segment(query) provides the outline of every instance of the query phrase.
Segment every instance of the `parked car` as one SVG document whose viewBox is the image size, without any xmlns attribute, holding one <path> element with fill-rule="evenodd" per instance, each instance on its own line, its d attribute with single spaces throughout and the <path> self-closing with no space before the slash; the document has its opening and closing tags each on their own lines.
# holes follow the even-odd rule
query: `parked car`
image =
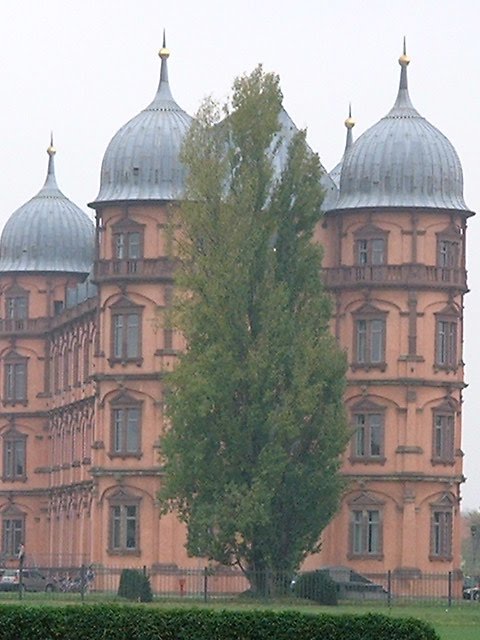
<svg viewBox="0 0 480 640">
<path fill-rule="evenodd" d="M 22 569 L 22 577 L 21 588 L 25 591 L 36 591 L 51 592 L 56 590 L 56 586 L 55 581 L 46 577 L 37 570 L 29 568 Z M 17 591 L 20 587 L 20 571 L 17 569 L 5 569 L 3 573 L 0 577 L 0 591 Z"/>
<path fill-rule="evenodd" d="M 463 598 L 467 600 L 480 600 L 480 579 L 468 576 L 464 576 L 463 594 Z"/>
</svg>

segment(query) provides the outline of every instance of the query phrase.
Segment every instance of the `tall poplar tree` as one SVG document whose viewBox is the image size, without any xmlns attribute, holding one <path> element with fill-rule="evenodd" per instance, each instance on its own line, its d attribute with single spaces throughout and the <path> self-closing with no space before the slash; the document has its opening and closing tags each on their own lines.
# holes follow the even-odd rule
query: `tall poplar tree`
<svg viewBox="0 0 480 640">
<path fill-rule="evenodd" d="M 259 68 L 235 81 L 230 104 L 221 111 L 209 100 L 203 105 L 185 143 L 183 159 L 189 171 L 187 198 L 176 224 L 179 261 L 174 321 L 186 338 L 187 347 L 170 379 L 167 402 L 171 425 L 163 441 L 165 474 L 160 494 L 168 508 L 175 509 L 188 528 L 187 552 L 222 563 L 239 565 L 256 588 L 266 588 L 262 577 L 269 571 L 293 573 L 308 554 L 317 550 L 321 532 L 335 513 L 341 493 L 340 458 L 349 437 L 342 402 L 346 361 L 329 330 L 330 300 L 321 283 L 321 248 L 313 242 L 314 229 L 321 219 L 321 167 L 317 156 L 307 147 L 304 131 L 294 135 L 286 152 L 279 125 L 282 100 L 278 77 Z"/>
</svg>

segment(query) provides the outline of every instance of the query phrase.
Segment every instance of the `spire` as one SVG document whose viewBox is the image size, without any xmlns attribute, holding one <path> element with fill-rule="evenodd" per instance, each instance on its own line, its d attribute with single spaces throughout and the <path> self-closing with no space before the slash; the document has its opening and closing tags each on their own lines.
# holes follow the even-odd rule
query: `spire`
<svg viewBox="0 0 480 640">
<path fill-rule="evenodd" d="M 50 144 L 47 149 L 47 153 L 49 157 L 48 163 L 47 176 L 45 182 L 44 187 L 52 187 L 58 189 L 55 176 L 54 157 L 56 153 L 56 150 L 53 144 L 53 132 L 51 132 L 50 140 Z"/>
<path fill-rule="evenodd" d="M 160 80 L 156 96 L 151 106 L 152 106 L 160 100 L 173 100 L 169 86 L 167 61 L 170 55 L 170 51 L 166 46 L 165 28 L 163 34 L 163 41 L 162 46 L 158 54 L 161 60 Z"/>
<path fill-rule="evenodd" d="M 400 81 L 398 94 L 393 109 L 401 108 L 404 109 L 414 109 L 413 105 L 410 99 L 408 91 L 408 87 L 407 68 L 410 62 L 410 59 L 406 52 L 406 39 L 404 36 L 403 43 L 403 52 L 399 59 L 399 63 L 401 67 Z"/>
<path fill-rule="evenodd" d="M 355 125 L 355 121 L 352 117 L 351 103 L 349 103 L 349 113 L 347 118 L 345 121 L 345 127 L 347 128 L 347 132 L 345 150 L 345 154 L 349 150 L 353 143 L 353 137 L 352 130 Z"/>
</svg>

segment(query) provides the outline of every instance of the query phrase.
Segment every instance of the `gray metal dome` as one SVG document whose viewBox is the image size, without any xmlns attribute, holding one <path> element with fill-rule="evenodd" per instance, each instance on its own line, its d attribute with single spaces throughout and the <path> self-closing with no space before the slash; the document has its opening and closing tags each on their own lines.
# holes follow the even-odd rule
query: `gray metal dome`
<svg viewBox="0 0 480 640">
<path fill-rule="evenodd" d="M 358 138 L 344 158 L 341 169 L 339 198 L 335 204 L 334 209 L 346 209 L 362 207 L 420 207 L 469 211 L 463 199 L 463 176 L 460 161 L 454 148 L 447 138 L 416 111 L 411 102 L 408 91 L 407 74 L 408 58 L 404 52 L 399 61 L 401 66 L 400 86 L 396 102 L 388 114 Z"/>
<path fill-rule="evenodd" d="M 146 108 L 121 128 L 111 140 L 104 155 L 101 172 L 101 184 L 99 193 L 95 201 L 90 206 L 108 202 L 138 200 L 180 200 L 184 194 L 186 170 L 179 158 L 181 147 L 192 120 L 191 116 L 181 109 L 172 97 L 168 80 L 167 61 L 169 53 L 164 44 L 160 51 L 161 63 L 160 81 L 155 98 Z"/>
<path fill-rule="evenodd" d="M 54 168 L 54 149 L 52 145 L 48 149 L 49 159 L 46 181 L 39 193 L 12 214 L 5 225 L 0 238 L 0 272 L 24 271 L 33 272 L 38 271 L 76 273 L 87 274 L 91 269 L 94 257 L 94 225 L 88 216 L 59 190 L 56 182 Z"/>
</svg>

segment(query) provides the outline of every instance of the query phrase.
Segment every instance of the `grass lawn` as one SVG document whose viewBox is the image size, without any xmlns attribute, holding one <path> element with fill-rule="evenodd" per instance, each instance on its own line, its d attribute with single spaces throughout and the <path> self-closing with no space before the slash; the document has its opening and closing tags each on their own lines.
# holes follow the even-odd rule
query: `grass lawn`
<svg viewBox="0 0 480 640">
<path fill-rule="evenodd" d="M 282 610 L 295 609 L 306 613 L 351 614 L 378 613 L 395 617 L 412 617 L 424 620 L 434 627 L 442 640 L 480 640 L 480 602 L 466 602 L 456 603 L 449 609 L 440 603 L 420 603 L 396 604 L 389 608 L 385 603 L 343 603 L 336 607 L 328 607 L 311 604 L 304 600 L 300 602 L 293 599 L 274 602 L 237 599 L 230 601 L 209 602 L 205 604 L 201 601 L 188 598 L 156 600 L 150 605 L 141 605 L 165 608 L 192 607 L 210 607 L 218 609 L 232 608 L 237 609 L 259 609 Z M 58 593 L 50 595 L 27 593 L 22 601 L 26 604 L 61 606 L 67 604 L 81 603 L 80 594 L 62 594 Z M 126 602 L 118 597 L 92 593 L 85 596 L 85 603 L 116 602 Z M 18 594 L 9 594 L 1 593 L 0 603 L 19 603 Z"/>
</svg>

